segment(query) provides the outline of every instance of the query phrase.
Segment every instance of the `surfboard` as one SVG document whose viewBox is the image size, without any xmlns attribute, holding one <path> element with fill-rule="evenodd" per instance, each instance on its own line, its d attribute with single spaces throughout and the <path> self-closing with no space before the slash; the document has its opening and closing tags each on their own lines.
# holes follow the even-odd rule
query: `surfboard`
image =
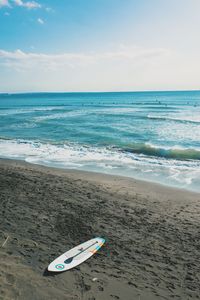
<svg viewBox="0 0 200 300">
<path fill-rule="evenodd" d="M 52 262 L 50 263 L 48 267 L 48 271 L 55 272 L 60 272 L 68 270 L 73 268 L 85 261 L 97 252 L 102 246 L 105 242 L 105 239 L 98 237 L 96 237 L 77 246 L 66 252 L 57 258 Z"/>
</svg>

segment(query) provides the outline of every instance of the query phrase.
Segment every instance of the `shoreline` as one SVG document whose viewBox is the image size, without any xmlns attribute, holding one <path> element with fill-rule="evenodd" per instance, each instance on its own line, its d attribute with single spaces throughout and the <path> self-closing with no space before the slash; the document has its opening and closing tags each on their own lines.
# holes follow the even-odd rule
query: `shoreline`
<svg viewBox="0 0 200 300">
<path fill-rule="evenodd" d="M 115 299 L 128 300 L 137 299 L 146 300 L 169 299 L 199 299 L 200 292 L 199 281 L 200 268 L 199 263 L 200 256 L 199 252 L 200 242 L 198 236 L 200 229 L 199 213 L 200 209 L 199 193 L 169 187 L 125 177 L 82 171 L 51 168 L 15 160 L 0 159 L 0 218 L 1 222 L 0 233 L 0 273 L 1 291 L 0 298 L 7 299 L 66 299 L 111 300 Z M 106 240 L 105 246 L 96 255 L 73 270 L 55 276 L 46 272 L 46 268 L 51 261 L 67 250 L 95 236 L 103 236 Z"/>
<path fill-rule="evenodd" d="M 125 183 L 125 182 L 130 184 L 128 185 L 131 185 L 131 183 L 135 183 L 138 187 L 145 185 L 148 189 L 152 190 L 152 189 L 156 191 L 156 190 L 163 189 L 165 193 L 171 190 L 174 192 L 187 193 L 190 195 L 194 194 L 195 195 L 200 195 L 200 191 L 196 191 L 185 188 L 174 186 L 169 185 L 149 180 L 144 180 L 133 177 L 128 177 L 130 176 L 112 174 L 100 172 L 83 170 L 60 167 L 49 166 L 44 164 L 40 164 L 28 162 L 23 159 L 19 159 L 3 158 L 0 157 L 0 163 L 5 162 L 9 164 L 16 164 L 18 163 L 25 166 L 30 166 L 34 169 L 34 165 L 36 169 L 40 168 L 44 170 L 48 169 L 55 173 L 56 174 L 60 173 L 60 174 L 73 176 L 74 175 L 78 175 L 82 178 L 86 177 L 91 180 L 98 181 L 103 182 L 101 183 L 108 182 L 113 182 L 117 180 L 117 179 Z"/>
</svg>

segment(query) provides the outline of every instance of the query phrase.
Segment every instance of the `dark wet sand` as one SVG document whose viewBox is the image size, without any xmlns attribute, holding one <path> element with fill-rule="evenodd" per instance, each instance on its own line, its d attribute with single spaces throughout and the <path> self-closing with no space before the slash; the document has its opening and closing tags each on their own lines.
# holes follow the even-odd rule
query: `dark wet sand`
<svg viewBox="0 0 200 300">
<path fill-rule="evenodd" d="M 200 194 L 170 188 L 126 178 L 75 171 L 67 171 L 37 166 L 17 161 L 0 160 L 0 299 L 60 299 L 120 300 L 193 299 L 200 299 Z M 50 274 L 44 270 L 52 260 L 72 247 L 96 236 L 103 236 L 106 240 L 106 244 L 97 254 L 75 269 L 58 275 Z"/>
</svg>

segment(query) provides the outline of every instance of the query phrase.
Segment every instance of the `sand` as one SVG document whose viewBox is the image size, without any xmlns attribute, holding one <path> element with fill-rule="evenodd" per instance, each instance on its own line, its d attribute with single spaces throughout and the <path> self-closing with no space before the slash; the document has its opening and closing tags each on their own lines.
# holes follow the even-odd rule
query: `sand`
<svg viewBox="0 0 200 300">
<path fill-rule="evenodd" d="M 60 299 L 120 300 L 193 299 L 200 299 L 200 194 L 190 192 L 126 178 L 85 172 L 61 170 L 33 165 L 13 160 L 0 160 L 0 299 Z M 46 268 L 51 261 L 70 248 L 96 236 L 100 236 L 106 238 L 106 244 L 98 253 L 75 269 L 55 275 L 47 272 Z"/>
</svg>

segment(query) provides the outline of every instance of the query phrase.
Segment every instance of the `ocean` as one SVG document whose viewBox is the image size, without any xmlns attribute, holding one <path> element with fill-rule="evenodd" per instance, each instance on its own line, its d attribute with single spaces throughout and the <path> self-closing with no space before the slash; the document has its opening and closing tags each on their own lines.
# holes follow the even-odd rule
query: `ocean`
<svg viewBox="0 0 200 300">
<path fill-rule="evenodd" d="M 16 94 L 0 94 L 0 158 L 18 159 L 37 164 L 61 168 L 74 169 L 92 171 L 110 174 L 120 175 L 200 192 L 200 91 L 179 91 L 175 92 L 133 92 L 87 93 L 38 93 Z"/>
</svg>

